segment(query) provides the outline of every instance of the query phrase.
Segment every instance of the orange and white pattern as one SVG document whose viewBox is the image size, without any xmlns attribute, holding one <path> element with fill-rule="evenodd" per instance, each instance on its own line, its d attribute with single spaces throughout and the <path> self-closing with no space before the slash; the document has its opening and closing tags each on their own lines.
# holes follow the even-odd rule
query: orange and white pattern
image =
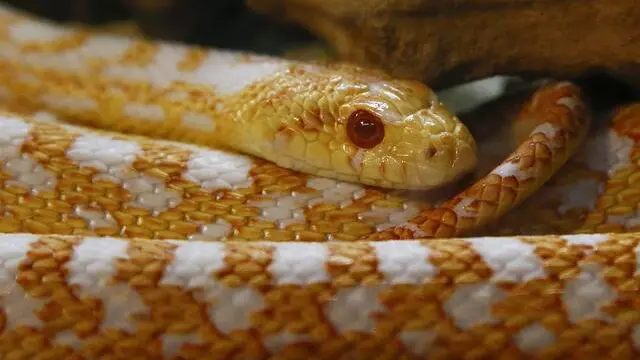
<svg viewBox="0 0 640 360">
<path fill-rule="evenodd" d="M 394 193 L 325 178 L 300 174 L 251 157 L 185 144 L 139 138 L 112 133 L 96 132 L 46 119 L 32 118 L 15 114 L 0 115 L 0 155 L 2 159 L 0 197 L 4 212 L 0 222 L 0 232 L 24 232 L 44 234 L 119 236 L 155 239 L 185 239 L 210 241 L 243 240 L 301 241 L 354 240 L 373 233 L 378 229 L 402 223 L 419 214 L 428 204 L 402 197 Z"/>
<path fill-rule="evenodd" d="M 640 355 L 640 324 L 636 306 L 638 237 L 626 235 L 583 235 L 453 239 L 438 241 L 337 242 L 333 243 L 156 241 L 100 237 L 6 234 L 0 240 L 0 284 L 6 295 L 2 295 L 0 354 L 3 358 L 97 359 L 236 359 L 368 358 L 391 359 L 466 359 L 503 358 L 516 359 L 617 358 L 632 359 Z"/>
<path fill-rule="evenodd" d="M 604 126 L 594 130 L 576 154 L 551 181 L 543 186 L 532 199 L 524 203 L 522 207 L 501 219 L 496 229 L 500 235 L 518 234 L 581 233 L 607 233 L 634 232 L 640 230 L 640 214 L 638 204 L 640 200 L 640 169 L 637 164 L 640 159 L 640 139 L 636 134 L 637 125 L 640 120 L 640 104 L 631 104 L 617 109 L 610 118 L 603 118 L 601 122 Z"/>
</svg>

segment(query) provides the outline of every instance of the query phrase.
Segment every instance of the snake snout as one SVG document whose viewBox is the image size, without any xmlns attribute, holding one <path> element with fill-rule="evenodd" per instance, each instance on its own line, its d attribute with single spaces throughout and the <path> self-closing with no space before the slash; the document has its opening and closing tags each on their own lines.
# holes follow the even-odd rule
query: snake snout
<svg viewBox="0 0 640 360">
<path fill-rule="evenodd" d="M 415 162 L 415 168 L 409 171 L 408 177 L 412 187 L 432 188 L 442 186 L 455 181 L 475 168 L 477 160 L 476 147 L 475 141 L 466 126 L 454 115 L 440 103 L 435 103 L 427 107 L 423 107 L 405 118 L 403 133 L 404 143 L 408 144 L 408 151 L 413 151 Z"/>
</svg>

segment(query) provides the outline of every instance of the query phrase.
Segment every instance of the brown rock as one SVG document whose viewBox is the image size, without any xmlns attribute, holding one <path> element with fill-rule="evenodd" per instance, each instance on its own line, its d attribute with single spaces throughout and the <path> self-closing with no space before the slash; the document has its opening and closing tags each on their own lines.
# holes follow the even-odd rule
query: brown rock
<svg viewBox="0 0 640 360">
<path fill-rule="evenodd" d="M 365 0 L 247 0 L 248 5 L 255 10 L 295 22 L 327 41 L 341 59 L 383 68 L 398 76 L 418 79 L 438 88 L 492 75 L 503 74 L 527 76 L 575 77 L 586 73 L 603 71 L 611 75 L 640 83 L 640 2 L 632 0 Z"/>
</svg>

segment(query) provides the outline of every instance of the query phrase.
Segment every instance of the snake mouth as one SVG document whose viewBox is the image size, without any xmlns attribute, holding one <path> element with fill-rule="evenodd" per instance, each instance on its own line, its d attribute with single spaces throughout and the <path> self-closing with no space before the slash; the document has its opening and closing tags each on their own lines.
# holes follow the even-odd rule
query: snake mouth
<svg viewBox="0 0 640 360">
<path fill-rule="evenodd" d="M 437 138 L 434 143 L 439 142 L 440 146 L 431 145 L 425 148 L 409 150 L 403 155 L 397 152 L 380 156 L 361 150 L 355 153 L 351 159 L 351 165 L 360 177 L 359 181 L 373 185 L 388 188 L 411 190 L 432 190 L 450 185 L 467 175 L 475 168 L 476 158 L 473 147 L 459 141 L 447 142 L 450 135 L 445 134 Z M 377 174 L 370 177 L 365 174 Z"/>
</svg>

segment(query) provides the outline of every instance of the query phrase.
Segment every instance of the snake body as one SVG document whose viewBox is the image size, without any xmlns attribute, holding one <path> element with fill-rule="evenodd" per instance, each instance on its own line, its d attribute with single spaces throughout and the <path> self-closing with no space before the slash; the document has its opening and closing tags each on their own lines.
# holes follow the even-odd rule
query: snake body
<svg viewBox="0 0 640 360">
<path fill-rule="evenodd" d="M 521 142 L 506 159 L 459 193 L 431 201 L 414 198 L 408 190 L 441 190 L 477 166 L 475 140 L 459 119 L 447 111 L 428 87 L 348 64 L 310 64 L 261 56 L 99 35 L 35 20 L 7 8 L 0 12 L 0 93 L 7 110 L 0 116 L 0 206 L 0 359 L 329 359 L 409 359 L 570 358 L 635 357 L 640 343 L 634 297 L 636 236 L 607 234 L 459 238 L 496 222 L 546 183 L 578 150 L 588 133 L 591 115 L 579 88 L 568 82 L 556 82 L 541 86 L 516 116 Z"/>
</svg>

